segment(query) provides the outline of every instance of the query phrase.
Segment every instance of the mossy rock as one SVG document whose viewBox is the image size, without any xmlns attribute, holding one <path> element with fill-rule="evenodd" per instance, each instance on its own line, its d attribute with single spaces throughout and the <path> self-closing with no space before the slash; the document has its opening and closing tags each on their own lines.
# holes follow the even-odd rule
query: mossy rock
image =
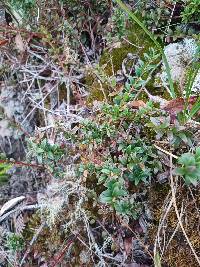
<svg viewBox="0 0 200 267">
<path fill-rule="evenodd" d="M 100 65 L 108 64 L 107 65 L 106 71 L 108 75 L 112 75 L 113 69 L 115 73 L 119 70 L 121 69 L 122 62 L 126 57 L 128 53 L 136 54 L 138 56 L 142 58 L 144 53 L 148 51 L 150 47 L 153 47 L 154 45 L 152 41 L 141 28 L 134 23 L 130 23 L 127 30 L 128 31 L 127 42 L 122 44 L 120 48 L 114 48 L 111 52 L 109 51 L 105 51 L 102 56 L 100 60 Z M 110 62 L 110 58 L 112 58 L 112 62 Z"/>
<path fill-rule="evenodd" d="M 150 47 L 155 47 L 152 41 L 141 28 L 134 23 L 129 23 L 127 31 L 128 31 L 127 40 L 122 42 L 120 48 L 114 48 L 111 50 L 105 50 L 100 59 L 99 63 L 100 67 L 104 68 L 104 72 L 108 77 L 113 75 L 113 71 L 115 74 L 121 69 L 123 60 L 127 57 L 128 53 L 136 54 L 138 56 L 142 58 L 144 53 L 148 51 Z M 96 100 L 103 101 L 105 97 L 101 87 L 95 75 L 88 73 L 86 77 L 85 83 L 89 88 L 89 96 L 86 102 L 90 105 Z M 106 96 L 108 96 L 111 88 L 108 85 L 102 84 Z"/>
</svg>

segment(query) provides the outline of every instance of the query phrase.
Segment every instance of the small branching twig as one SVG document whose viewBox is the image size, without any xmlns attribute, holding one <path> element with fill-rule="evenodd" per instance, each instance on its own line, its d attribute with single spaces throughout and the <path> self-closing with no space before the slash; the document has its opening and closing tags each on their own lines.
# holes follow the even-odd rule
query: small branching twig
<svg viewBox="0 0 200 267">
<path fill-rule="evenodd" d="M 61 251 L 59 254 L 59 256 L 55 259 L 54 263 L 49 267 L 55 267 L 59 264 L 60 264 L 61 261 L 65 254 L 67 250 L 74 242 L 76 238 L 76 236 L 73 236 L 73 237 L 69 239 L 66 245 Z"/>
</svg>

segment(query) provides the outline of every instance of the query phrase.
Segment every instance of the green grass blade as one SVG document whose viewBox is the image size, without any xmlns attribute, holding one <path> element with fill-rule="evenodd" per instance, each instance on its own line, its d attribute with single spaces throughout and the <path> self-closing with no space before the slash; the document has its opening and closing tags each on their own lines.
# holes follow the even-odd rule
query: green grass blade
<svg viewBox="0 0 200 267">
<path fill-rule="evenodd" d="M 188 76 L 187 74 L 187 79 L 185 89 L 186 95 L 186 99 L 189 99 L 190 95 L 191 97 L 192 87 L 193 85 L 196 77 L 198 73 L 200 68 L 200 64 L 197 65 L 196 63 L 189 71 Z"/>
<path fill-rule="evenodd" d="M 157 48 L 158 48 L 161 53 L 163 58 L 163 62 L 165 66 L 168 79 L 170 88 L 170 93 L 172 98 L 176 98 L 176 96 L 174 88 L 173 81 L 171 77 L 171 74 L 170 67 L 163 49 L 161 45 L 159 43 L 154 36 L 146 27 L 137 17 L 121 0 L 115 0 L 116 2 L 120 7 L 123 10 L 138 24 L 149 37 L 153 42 Z"/>
<path fill-rule="evenodd" d="M 190 119 L 197 114 L 200 110 L 200 96 L 199 96 L 196 103 L 195 103 L 189 113 L 189 119 Z"/>
<path fill-rule="evenodd" d="M 157 252 L 154 257 L 154 267 L 161 267 L 161 259 L 159 253 Z"/>
</svg>

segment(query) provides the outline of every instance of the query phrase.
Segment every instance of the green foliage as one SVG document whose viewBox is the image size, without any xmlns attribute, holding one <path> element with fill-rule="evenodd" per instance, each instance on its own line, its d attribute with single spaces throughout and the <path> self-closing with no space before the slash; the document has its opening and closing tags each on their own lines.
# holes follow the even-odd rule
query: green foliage
<svg viewBox="0 0 200 267">
<path fill-rule="evenodd" d="M 95 144 L 101 144 L 106 137 L 114 137 L 115 135 L 115 126 L 113 125 L 111 125 L 106 122 L 102 123 L 103 124 L 98 124 L 94 122 L 87 120 L 82 124 L 82 144 L 91 144 L 95 142 Z"/>
<path fill-rule="evenodd" d="M 127 19 L 124 13 L 118 8 L 116 8 L 111 18 L 111 23 L 113 24 L 113 28 L 112 32 L 108 36 L 108 38 L 116 37 L 116 35 L 119 40 L 123 39 L 121 38 L 125 36 L 126 36 L 127 32 L 126 25 L 126 21 Z"/>
<path fill-rule="evenodd" d="M 95 15 L 99 13 L 100 14 L 106 11 L 104 10 L 107 8 L 108 8 L 109 1 L 107 0 L 102 0 L 100 3 L 95 0 L 89 0 L 86 2 L 87 1 L 75 0 L 60 0 L 60 2 L 67 6 L 70 10 L 70 11 L 74 11 L 75 14 L 73 15 L 79 14 L 79 17 L 84 12 L 88 11 L 92 11 Z M 88 19 L 90 19 L 89 17 Z"/>
<path fill-rule="evenodd" d="M 7 238 L 6 247 L 7 245 L 8 249 L 14 252 L 18 252 L 23 250 L 24 248 L 24 241 L 22 237 L 14 233 L 12 233 L 8 235 Z"/>
<path fill-rule="evenodd" d="M 139 203 L 138 204 L 134 198 L 130 199 L 122 199 L 116 202 L 115 205 L 115 209 L 117 213 L 123 216 L 125 215 L 136 220 L 139 216 L 141 212 L 141 205 Z"/>
<path fill-rule="evenodd" d="M 156 252 L 154 256 L 154 266 L 157 267 L 162 267 L 161 262 L 161 257 L 159 253 L 160 252 Z"/>
<path fill-rule="evenodd" d="M 25 18 L 25 19 L 31 16 L 31 13 L 34 8 L 36 8 L 36 0 L 8 0 L 8 3 L 11 9 L 12 9 L 17 13 L 23 18 Z"/>
<path fill-rule="evenodd" d="M 105 114 L 107 119 L 110 119 L 114 121 L 112 122 L 118 121 L 123 118 L 130 120 L 133 118 L 133 114 L 128 106 L 126 106 L 120 105 L 120 103 L 121 99 L 126 101 L 126 95 L 130 100 L 130 95 L 128 94 L 122 96 L 122 94 L 118 95 L 120 96 L 114 98 L 114 101 L 115 103 L 111 105 L 109 104 L 104 104 L 102 108 L 102 112 Z"/>
<path fill-rule="evenodd" d="M 79 49 L 78 46 L 80 45 L 79 40 L 84 46 L 88 46 L 88 39 L 87 35 L 90 28 L 96 28 L 93 33 L 94 34 L 98 33 L 102 27 L 100 22 L 106 12 L 109 12 L 109 0 L 101 0 L 100 2 L 95 0 L 82 1 L 80 0 L 59 0 L 59 2 L 67 12 L 69 15 L 67 16 L 62 24 L 62 28 L 64 29 L 66 34 L 69 38 L 71 48 Z M 72 16 L 69 14 L 74 14 Z M 97 24 L 97 19 L 99 21 Z"/>
<path fill-rule="evenodd" d="M 164 137 L 167 137 L 167 139 L 170 145 L 174 146 L 175 148 L 179 147 L 179 146 L 182 142 L 192 147 L 192 134 L 185 127 L 181 125 L 176 120 L 176 124 L 171 124 L 170 121 L 170 117 L 168 116 L 161 116 L 157 117 L 150 117 L 150 122 L 149 122 L 145 125 L 149 127 L 156 133 L 156 139 L 159 140 Z"/>
<path fill-rule="evenodd" d="M 162 167 L 159 161 L 154 148 L 143 138 L 136 134 L 130 127 L 134 123 L 140 125 L 140 121 L 139 116 L 143 116 L 155 108 L 150 101 L 146 107 L 134 112 L 132 109 L 131 104 L 135 99 L 137 92 L 147 84 L 152 72 L 158 67 L 158 60 L 160 55 L 155 49 L 149 49 L 149 52 L 143 55 L 142 59 L 138 59 L 138 61 L 135 65 L 135 71 L 126 83 L 123 89 L 114 97 L 110 103 L 103 103 L 100 109 L 92 116 L 80 123 L 78 132 L 68 137 L 75 142 L 81 154 L 82 162 L 79 169 L 78 176 L 90 177 L 91 180 L 97 180 L 97 184 L 95 188 L 91 185 L 92 188 L 100 198 L 100 202 L 108 205 L 118 213 L 122 215 L 132 216 L 136 218 L 138 204 L 130 191 L 130 187 L 137 186 L 142 183 L 149 183 L 151 179 Z M 102 191 L 102 184 L 107 188 Z"/>
<path fill-rule="evenodd" d="M 95 116 L 82 122 L 79 126 L 79 133 L 70 139 L 76 141 L 77 147 L 84 146 L 82 158 L 87 159 L 86 163 L 80 166 L 78 175 L 88 176 L 92 179 L 96 178 L 98 182 L 94 190 L 98 195 L 100 190 L 100 202 L 108 205 L 118 213 L 118 214 L 136 218 L 138 213 L 138 203 L 134 200 L 132 195 L 129 191 L 129 186 L 138 185 L 144 183 L 150 182 L 152 176 L 161 170 L 161 165 L 158 160 L 154 149 L 142 139 L 136 136 L 130 129 L 130 123 L 134 121 L 135 114 L 129 104 L 133 101 L 136 93 L 143 85 L 138 86 L 137 90 L 132 93 L 132 87 L 135 81 L 130 77 L 129 81 L 121 92 L 114 98 L 112 103 L 103 104 L 101 108 Z M 148 72 L 155 68 L 155 64 L 144 68 L 144 64 L 141 63 L 140 65 L 142 70 L 137 72 L 140 79 L 143 74 L 148 76 Z M 144 114 L 153 108 L 150 102 L 141 112 Z M 102 191 L 102 183 L 107 189 Z M 151 59 L 146 54 L 144 59 Z M 99 155 L 99 149 L 103 152 Z M 94 157 L 94 163 L 90 162 Z"/>
<path fill-rule="evenodd" d="M 200 12 L 200 1 L 198 0 L 185 0 L 185 6 L 183 11 L 181 15 L 182 15 L 183 22 L 187 23 L 191 21 L 198 20 L 199 22 Z"/>
<path fill-rule="evenodd" d="M 8 164 L 0 163 L 0 184 L 6 183 L 8 181 L 8 177 L 9 177 L 7 173 L 7 171 L 12 167 Z"/>
<path fill-rule="evenodd" d="M 100 196 L 100 200 L 102 203 L 111 204 L 113 206 L 115 206 L 115 203 L 120 197 L 127 196 L 128 193 L 127 192 L 123 187 L 121 183 L 113 179 L 104 185 L 108 188 L 106 190 L 102 192 Z"/>
<path fill-rule="evenodd" d="M 199 96 L 196 102 L 192 107 L 189 113 L 189 117 L 188 115 L 187 120 L 192 119 L 200 110 L 200 98 Z"/>
<path fill-rule="evenodd" d="M 122 107 L 124 103 L 128 103 L 132 100 L 134 100 L 136 95 L 140 89 L 148 85 L 148 83 L 152 77 L 152 73 L 158 68 L 159 63 L 157 63 L 160 57 L 160 53 L 153 48 L 149 48 L 148 52 L 143 54 L 142 59 L 140 57 L 134 67 L 135 71 L 134 72 L 128 79 L 122 92 L 119 92 L 117 96 L 114 97 L 113 102 L 117 105 L 119 110 L 116 112 L 121 113 L 122 111 L 120 108 L 120 103 Z M 128 108 L 128 106 L 124 108 Z"/>
<path fill-rule="evenodd" d="M 63 261 L 63 266 L 71 262 L 78 266 L 85 265 L 99 264 L 98 257 L 103 265 L 113 265 L 112 258 L 119 254 L 119 265 L 130 265 L 134 256 L 131 251 L 133 236 L 129 230 L 133 229 L 139 238 L 151 239 L 154 234 L 154 229 L 157 225 L 162 200 L 168 195 L 169 185 L 159 186 L 159 182 L 164 183 L 169 170 L 168 162 L 164 154 L 161 159 L 164 166 L 160 163 L 156 147 L 167 154 L 167 150 L 175 154 L 194 146 L 193 132 L 172 119 L 159 105 L 147 100 L 152 98 L 147 91 L 156 96 L 157 89 L 153 87 L 154 75 L 160 66 L 162 56 L 167 73 L 172 98 L 177 98 L 170 73 L 170 67 L 165 56 L 162 45 L 155 34 L 155 27 L 165 27 L 157 32 L 162 40 L 168 35 L 173 22 L 169 18 L 180 17 L 172 12 L 175 1 L 148 1 L 127 1 L 115 0 L 113 6 L 109 0 L 90 0 L 28 1 L 10 0 L 13 8 L 25 18 L 29 18 L 36 8 L 37 14 L 36 25 L 40 25 L 39 31 L 45 38 L 40 38 L 38 34 L 28 32 L 35 30 L 32 24 L 22 30 L 24 40 L 27 44 L 27 50 L 25 54 L 26 68 L 30 67 L 29 58 L 33 65 L 37 80 L 33 85 L 37 92 L 40 86 L 45 89 L 43 93 L 48 96 L 43 104 L 49 108 L 49 101 L 52 100 L 45 88 L 55 80 L 58 84 L 58 104 L 67 97 L 67 102 L 70 106 L 70 120 L 66 122 L 66 116 L 56 116 L 55 143 L 47 139 L 31 138 L 28 145 L 30 159 L 36 161 L 41 169 L 49 170 L 52 175 L 48 173 L 50 185 L 38 199 L 42 210 L 41 215 L 53 218 L 55 227 L 55 239 L 50 228 L 49 237 L 47 226 L 40 234 L 42 238 L 38 238 L 25 259 L 24 264 L 33 264 L 32 255 L 41 256 L 47 263 L 53 260 L 48 258 L 55 253 L 59 254 L 59 248 L 66 236 L 72 251 Z M 197 148 L 195 153 L 186 153 L 179 158 L 176 173 L 184 178 L 186 184 L 196 185 L 200 178 L 200 148 Z M 196 115 L 200 108 L 199 101 L 188 111 L 189 100 L 192 94 L 192 86 L 199 70 L 194 65 L 190 71 L 186 85 L 185 121 Z M 105 100 L 103 103 L 94 103 L 94 107 L 89 110 L 83 105 L 86 87 L 99 88 Z M 15 234 L 10 234 L 7 239 L 7 248 L 12 252 L 19 252 L 26 248 L 23 238 Z M 93 66 L 104 47 L 108 55 L 104 60 L 105 65 L 96 64 L 90 77 L 92 81 L 89 87 L 82 76 L 88 69 L 88 65 Z M 87 247 L 95 248 L 96 257 L 92 262 L 86 261 Z M 81 246 L 74 238 L 74 228 L 87 243 L 89 237 L 89 245 Z M 155 252 L 154 263 L 157 267 L 161 266 L 160 254 Z M 103 42 L 110 27 L 112 45 Z M 41 221 L 38 215 L 31 228 L 40 229 Z M 5 174 L 9 166 L 3 163 L 0 167 L 0 177 Z M 61 97 L 60 88 L 66 80 L 64 90 L 71 93 Z M 122 3 L 134 2 L 134 13 Z M 174 209 L 169 211 L 169 227 L 173 223 Z M 69 153 L 66 158 L 65 152 L 59 144 L 60 140 L 66 145 Z M 185 10 L 189 20 L 195 17 L 193 12 Z M 146 233 L 145 229 L 150 220 L 152 233 Z M 49 63 L 44 72 L 38 67 L 45 62 Z M 155 141 L 155 137 L 160 140 L 159 147 L 152 145 Z M 129 16 L 115 6 L 116 1 Z M 104 264 L 104 253 L 111 256 Z M 16 260 L 20 259 L 24 253 L 16 253 Z M 120 51 L 117 47 L 125 43 L 126 47 Z M 145 208 L 144 215 L 140 218 L 144 201 Z M 128 31 L 132 33 L 133 39 L 129 41 Z M 38 94 L 29 94 L 37 100 Z M 59 181 L 54 181 L 53 177 L 63 178 Z M 16 72 L 17 81 L 22 76 Z M 148 50 L 153 41 L 155 47 Z M 15 26 L 10 33 L 15 35 Z M 123 216 L 128 225 L 122 223 Z M 55 107 L 56 114 L 61 110 Z M 41 245 L 44 239 L 44 251 Z M 141 38 L 145 33 L 148 38 Z M 68 175 L 63 175 L 68 168 Z M 76 178 L 73 172 L 76 167 Z M 110 64 L 113 68 L 106 69 Z M 153 209 L 158 204 L 158 210 Z M 124 246 L 121 250 L 121 240 Z M 116 52 L 110 55 L 111 50 Z M 113 248 L 112 243 L 118 247 Z M 97 79 L 94 83 L 93 76 Z M 178 197 L 178 202 L 183 199 Z M 109 14 L 113 14 L 110 20 Z M 115 37 L 119 42 L 115 43 Z M 91 233 L 85 233 L 89 229 Z M 182 190 L 176 192 L 181 194 Z"/>
<path fill-rule="evenodd" d="M 8 180 L 9 179 L 9 175 L 6 173 L 11 169 L 12 165 L 11 164 L 4 162 L 6 163 L 1 162 L 3 163 L 0 162 L 0 185 L 6 183 Z M 2 154 L 0 154 L 0 160 L 6 160 L 6 157 Z"/>
<path fill-rule="evenodd" d="M 194 103 L 192 107 L 189 107 L 189 101 L 193 96 L 192 88 L 196 78 L 199 72 L 200 68 L 200 64 L 197 62 L 199 59 L 200 58 L 199 49 L 198 49 L 192 65 L 188 72 L 187 76 L 186 77 L 185 94 L 186 102 L 183 113 L 183 119 L 184 123 L 185 123 L 194 117 L 200 110 L 200 96 L 197 100 L 195 104 Z"/>
<path fill-rule="evenodd" d="M 105 185 L 107 189 L 101 193 L 100 197 L 99 198 L 100 202 L 101 202 L 108 205 L 108 204 L 113 208 L 114 208 L 117 213 L 121 215 L 125 215 L 131 218 L 137 219 L 138 218 L 139 210 L 140 205 L 137 204 L 134 199 L 127 198 L 128 194 L 127 190 L 125 190 L 122 184 L 116 180 L 112 179 L 107 183 Z"/>
<path fill-rule="evenodd" d="M 101 66 L 98 64 L 96 64 L 94 68 L 93 70 L 92 68 L 92 71 L 98 78 L 103 84 L 107 85 L 112 88 L 115 88 L 116 86 L 116 78 L 113 74 L 113 76 L 107 75 L 106 71 L 104 70 L 103 66 Z"/>
<path fill-rule="evenodd" d="M 63 157 L 64 151 L 58 144 L 50 144 L 48 140 L 45 137 L 45 139 L 38 143 L 34 140 L 30 139 L 28 140 L 29 152 L 28 157 L 32 156 L 36 157 L 37 160 L 39 164 L 42 164 L 45 165 L 52 173 L 53 171 L 55 176 L 59 175 L 58 176 L 63 172 L 60 172 L 59 162 L 62 158 Z"/>
<path fill-rule="evenodd" d="M 139 1 L 137 4 L 137 11 L 138 15 L 141 15 L 146 26 L 150 29 L 156 30 L 156 28 L 159 28 L 166 25 L 171 13 L 169 8 L 166 6 L 165 5 L 164 1 L 160 1 L 158 4 L 154 4 L 154 3 L 147 0 L 143 0 L 145 1 Z M 162 38 L 163 38 L 162 33 L 164 36 L 164 33 L 160 32 L 158 36 Z"/>
<path fill-rule="evenodd" d="M 119 39 L 120 39 L 125 35 L 126 31 L 126 18 L 123 12 L 119 9 L 115 9 L 113 16 L 113 21 L 115 25 L 116 31 L 117 36 L 118 34 Z"/>
<path fill-rule="evenodd" d="M 120 162 L 124 169 L 124 175 L 128 180 L 132 181 L 136 185 L 137 185 L 141 182 L 146 182 L 148 178 L 150 178 L 153 173 L 158 171 L 156 161 L 155 162 L 156 156 L 152 151 L 152 147 L 147 145 L 139 139 L 137 141 L 137 139 L 130 142 L 119 141 L 118 150 L 120 152 L 119 161 Z"/>
<path fill-rule="evenodd" d="M 158 2 L 146 0 L 138 1 L 135 9 L 138 16 L 142 18 L 142 20 L 146 27 L 151 31 L 155 32 L 155 37 L 160 39 L 164 41 L 168 38 L 174 41 L 180 38 L 183 38 L 189 36 L 199 32 L 195 28 L 194 20 L 198 21 L 199 7 L 198 9 L 199 4 L 198 0 L 173 1 L 167 2 L 162 0 Z M 178 15 L 171 17 L 172 13 L 172 4 L 174 8 L 175 6 L 174 12 Z M 179 16 L 183 17 L 182 18 L 182 23 L 180 23 Z M 183 10 L 181 15 L 179 10 Z M 171 22 L 169 26 L 170 20 Z"/>
<path fill-rule="evenodd" d="M 152 77 L 152 73 L 157 69 L 159 64 L 157 63 L 160 57 L 160 53 L 153 48 L 149 48 L 148 52 L 143 54 L 143 59 L 139 58 L 138 61 L 135 66 L 134 65 L 135 70 L 133 75 L 129 77 L 129 79 L 125 84 L 125 89 L 128 93 L 129 91 L 129 97 L 131 94 L 132 99 L 136 96 L 135 95 L 139 89 L 146 86 Z M 130 99 L 131 101 L 130 97 L 126 99 L 129 101 Z"/>
<path fill-rule="evenodd" d="M 185 181 L 186 184 L 188 185 L 192 184 L 196 186 L 197 184 L 200 179 L 200 147 L 197 147 L 195 153 L 186 153 L 182 154 L 178 160 L 178 162 L 181 166 L 177 168 L 176 169 L 175 173 L 183 177 Z"/>
</svg>

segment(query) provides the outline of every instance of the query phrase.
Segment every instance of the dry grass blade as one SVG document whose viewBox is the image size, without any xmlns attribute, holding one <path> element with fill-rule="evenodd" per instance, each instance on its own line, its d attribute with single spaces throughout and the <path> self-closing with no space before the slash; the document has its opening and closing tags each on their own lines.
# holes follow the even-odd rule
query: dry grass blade
<svg viewBox="0 0 200 267">
<path fill-rule="evenodd" d="M 154 144 L 154 147 L 164 153 L 168 155 L 173 158 L 177 159 L 179 158 L 175 155 L 171 153 L 166 150 L 165 150 L 162 148 L 161 148 L 158 146 Z"/>
</svg>

